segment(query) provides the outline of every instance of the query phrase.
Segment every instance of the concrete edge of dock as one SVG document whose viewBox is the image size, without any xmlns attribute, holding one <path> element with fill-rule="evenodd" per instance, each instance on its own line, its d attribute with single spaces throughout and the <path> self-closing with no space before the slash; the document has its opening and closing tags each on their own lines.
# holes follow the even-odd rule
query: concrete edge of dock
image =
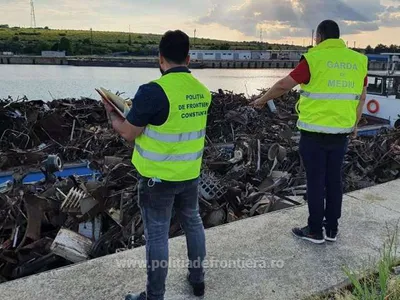
<svg viewBox="0 0 400 300">
<path fill-rule="evenodd" d="M 253 299 L 300 299 L 341 284 L 347 280 L 341 267 L 346 266 L 360 271 L 379 258 L 381 249 L 388 235 L 388 229 L 394 230 L 400 219 L 400 179 L 389 183 L 350 193 L 344 197 L 344 207 L 340 227 L 341 231 L 338 242 L 333 244 L 315 245 L 294 238 L 290 233 L 291 227 L 304 225 L 308 216 L 307 205 L 275 212 L 212 228 L 206 231 L 207 245 L 206 295 L 203 299 L 242 299 L 246 297 Z M 145 269 L 139 266 L 145 261 L 144 247 L 135 249 L 68 267 L 43 273 L 0 285 L 0 293 L 3 299 L 91 299 L 122 299 L 128 291 L 141 292 L 145 287 Z M 171 266 L 168 277 L 166 299 L 182 300 L 193 299 L 190 295 L 190 289 L 185 279 L 187 270 L 181 263 L 186 259 L 186 244 L 184 237 L 170 239 L 170 258 Z"/>
</svg>

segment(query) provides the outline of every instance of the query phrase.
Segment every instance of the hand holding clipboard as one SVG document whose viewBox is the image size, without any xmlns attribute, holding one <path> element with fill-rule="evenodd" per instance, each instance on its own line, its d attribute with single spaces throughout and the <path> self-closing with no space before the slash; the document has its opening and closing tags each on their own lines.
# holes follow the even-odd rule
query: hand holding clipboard
<svg viewBox="0 0 400 300">
<path fill-rule="evenodd" d="M 108 104 L 118 115 L 120 117 L 124 119 L 126 118 L 126 114 L 128 113 L 129 109 L 124 99 L 102 88 L 99 89 L 95 89 L 97 92 L 101 97 L 104 103 L 104 104 Z"/>
</svg>

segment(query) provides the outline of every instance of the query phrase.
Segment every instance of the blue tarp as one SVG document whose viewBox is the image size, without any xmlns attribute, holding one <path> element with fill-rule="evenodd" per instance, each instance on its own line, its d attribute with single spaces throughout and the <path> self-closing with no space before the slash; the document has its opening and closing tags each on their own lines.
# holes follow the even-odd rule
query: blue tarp
<svg viewBox="0 0 400 300">
<path fill-rule="evenodd" d="M 85 164 L 81 164 L 77 165 L 65 166 L 63 170 L 55 173 L 56 176 L 61 177 L 67 177 L 71 175 L 86 177 L 93 177 L 99 174 L 96 171 L 92 170 Z M 39 181 L 44 178 L 44 174 L 39 170 L 30 172 L 23 180 L 24 183 L 31 183 Z M 8 172 L 6 173 L 0 173 L 0 185 L 13 180 L 12 173 Z"/>
<path fill-rule="evenodd" d="M 371 61 L 377 61 L 388 62 L 389 60 L 389 56 L 385 55 L 373 54 L 367 54 L 368 60 Z"/>
</svg>

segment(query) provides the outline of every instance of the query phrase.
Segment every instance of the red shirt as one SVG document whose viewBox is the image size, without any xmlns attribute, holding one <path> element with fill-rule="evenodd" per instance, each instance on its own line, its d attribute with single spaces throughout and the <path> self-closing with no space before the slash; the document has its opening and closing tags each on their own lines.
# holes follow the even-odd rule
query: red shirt
<svg viewBox="0 0 400 300">
<path fill-rule="evenodd" d="M 308 63 L 305 59 L 302 59 L 298 66 L 290 73 L 290 76 L 299 84 L 308 84 L 311 78 L 311 76 Z M 366 76 L 364 80 L 364 87 L 367 86 L 368 82 L 368 77 Z"/>
</svg>

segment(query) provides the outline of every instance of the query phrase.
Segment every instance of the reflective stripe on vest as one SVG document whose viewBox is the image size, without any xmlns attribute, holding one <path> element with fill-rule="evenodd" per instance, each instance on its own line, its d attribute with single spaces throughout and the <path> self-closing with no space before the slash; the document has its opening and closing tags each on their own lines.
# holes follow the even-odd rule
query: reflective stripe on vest
<svg viewBox="0 0 400 300">
<path fill-rule="evenodd" d="M 305 123 L 301 121 L 298 121 L 297 124 L 298 127 L 302 129 L 312 131 L 325 133 L 332 134 L 343 134 L 350 133 L 354 131 L 354 127 L 348 128 L 339 128 L 323 126 L 316 125 L 310 124 Z"/>
<path fill-rule="evenodd" d="M 361 99 L 361 95 L 354 94 L 350 94 L 330 93 L 315 93 L 307 92 L 301 89 L 300 94 L 303 96 L 311 99 L 320 100 L 320 99 L 327 100 L 359 100 Z"/>
<path fill-rule="evenodd" d="M 205 129 L 199 131 L 186 133 L 176 134 L 170 134 L 160 133 L 146 127 L 146 128 L 143 133 L 145 135 L 155 140 L 161 141 L 164 142 L 179 142 L 196 140 L 205 137 L 206 133 Z"/>
<path fill-rule="evenodd" d="M 203 154 L 203 150 L 194 153 L 182 154 L 175 155 L 171 154 L 162 154 L 148 151 L 143 149 L 139 146 L 135 144 L 135 149 L 142 157 L 147 159 L 150 160 L 158 162 L 173 161 L 195 161 L 201 158 Z"/>
</svg>

